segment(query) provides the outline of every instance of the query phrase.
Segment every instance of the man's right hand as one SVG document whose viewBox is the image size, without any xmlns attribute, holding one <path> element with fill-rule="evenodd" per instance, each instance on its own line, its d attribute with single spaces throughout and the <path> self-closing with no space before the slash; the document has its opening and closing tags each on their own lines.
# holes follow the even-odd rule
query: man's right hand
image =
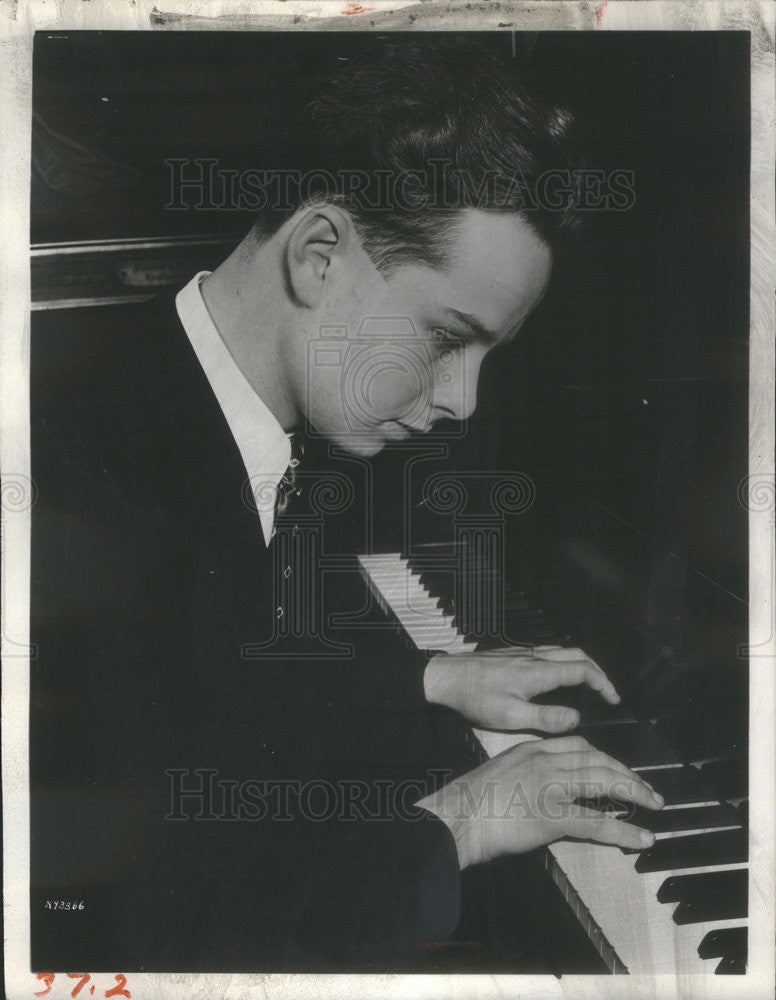
<svg viewBox="0 0 776 1000">
<path fill-rule="evenodd" d="M 663 801 L 640 776 L 613 758 L 595 749 L 583 737 L 572 736 L 522 742 L 451 782 L 416 804 L 439 816 L 450 828 L 455 838 L 461 868 L 508 854 L 526 852 L 564 837 L 572 837 L 637 849 L 649 847 L 655 840 L 652 834 L 597 810 L 577 804 L 576 798 L 608 797 L 650 809 L 662 809 Z"/>
</svg>

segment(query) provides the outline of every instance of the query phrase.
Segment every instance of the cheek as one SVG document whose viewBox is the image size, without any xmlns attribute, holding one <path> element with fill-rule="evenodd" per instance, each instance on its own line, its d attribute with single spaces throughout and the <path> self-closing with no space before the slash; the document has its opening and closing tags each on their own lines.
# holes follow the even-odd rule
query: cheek
<svg viewBox="0 0 776 1000">
<path fill-rule="evenodd" d="M 366 408 L 377 416 L 389 418 L 401 416 L 409 405 L 428 398 L 432 380 L 432 371 L 417 358 L 411 355 L 387 355 L 382 357 L 373 359 L 364 371 L 360 380 L 360 393 Z"/>
</svg>

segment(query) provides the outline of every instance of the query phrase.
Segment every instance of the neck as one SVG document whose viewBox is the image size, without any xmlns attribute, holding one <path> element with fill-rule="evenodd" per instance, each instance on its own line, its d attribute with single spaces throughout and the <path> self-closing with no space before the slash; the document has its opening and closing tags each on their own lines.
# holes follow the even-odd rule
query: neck
<svg viewBox="0 0 776 1000">
<path fill-rule="evenodd" d="M 205 305 L 216 328 L 232 357 L 251 387 L 270 410 L 286 432 L 295 430 L 300 422 L 300 414 L 283 361 L 284 335 L 289 324 L 282 310 L 282 279 L 272 240 L 258 249 L 247 249 L 244 242 L 211 274 L 202 281 L 201 289 Z"/>
</svg>

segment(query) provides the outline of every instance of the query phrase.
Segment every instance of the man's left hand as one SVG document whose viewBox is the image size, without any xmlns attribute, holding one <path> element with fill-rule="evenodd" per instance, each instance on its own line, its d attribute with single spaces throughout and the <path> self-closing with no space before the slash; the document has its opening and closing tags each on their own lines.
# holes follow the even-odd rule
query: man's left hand
<svg viewBox="0 0 776 1000">
<path fill-rule="evenodd" d="M 454 709 L 476 726 L 499 730 L 531 729 L 555 733 L 573 728 L 579 721 L 578 711 L 558 705 L 545 706 L 531 703 L 531 698 L 557 688 L 585 683 L 612 705 L 618 704 L 621 698 L 602 670 L 580 649 L 555 646 L 538 646 L 524 649 L 515 647 L 470 654 L 438 654 L 429 661 L 423 676 L 427 701 Z"/>
</svg>

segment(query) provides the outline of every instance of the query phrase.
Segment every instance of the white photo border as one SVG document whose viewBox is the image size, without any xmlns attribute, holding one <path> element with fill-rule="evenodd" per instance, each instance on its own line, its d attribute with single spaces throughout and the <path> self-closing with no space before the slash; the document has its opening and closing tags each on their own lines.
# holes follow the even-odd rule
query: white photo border
<svg viewBox="0 0 776 1000">
<path fill-rule="evenodd" d="M 775 126 L 774 47 L 776 5 L 760 0 L 705 2 L 693 0 L 628 0 L 468 3 L 457 0 L 366 0 L 362 3 L 343 0 L 156 0 L 110 0 L 0 0 L 0 326 L 0 469 L 2 473 L 2 715 L 3 867 L 6 996 L 14 1000 L 32 997 L 39 986 L 30 970 L 28 729 L 31 482 L 30 478 L 28 377 L 30 325 L 29 235 L 30 143 L 33 32 L 40 30 L 254 31 L 258 30 L 417 31 L 453 30 L 706 31 L 742 30 L 751 32 L 751 88 L 752 100 L 749 456 L 750 656 L 750 786 L 758 791 L 751 800 L 749 970 L 744 977 L 564 977 L 449 975 L 131 974 L 132 997 L 232 998 L 262 995 L 269 1000 L 315 996 L 364 1000 L 382 998 L 597 997 L 687 998 L 766 998 L 774 995 L 774 813 L 776 774 L 774 763 L 775 698 L 774 553 L 776 530 L 774 463 L 774 289 L 776 282 L 774 207 Z M 69 996 L 73 979 L 48 994 L 53 998 Z"/>
</svg>

